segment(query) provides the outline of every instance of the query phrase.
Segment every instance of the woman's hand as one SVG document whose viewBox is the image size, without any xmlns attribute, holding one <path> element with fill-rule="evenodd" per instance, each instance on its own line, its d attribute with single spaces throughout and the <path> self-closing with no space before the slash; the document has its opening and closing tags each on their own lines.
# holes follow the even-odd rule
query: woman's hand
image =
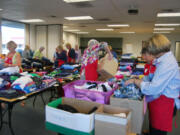
<svg viewBox="0 0 180 135">
<path fill-rule="evenodd" d="M 125 82 L 126 87 L 128 84 L 132 84 L 133 83 L 140 88 L 142 80 L 138 79 L 130 79 Z"/>
<path fill-rule="evenodd" d="M 126 87 L 127 85 L 135 83 L 135 79 L 130 79 L 126 81 L 125 83 Z"/>
</svg>

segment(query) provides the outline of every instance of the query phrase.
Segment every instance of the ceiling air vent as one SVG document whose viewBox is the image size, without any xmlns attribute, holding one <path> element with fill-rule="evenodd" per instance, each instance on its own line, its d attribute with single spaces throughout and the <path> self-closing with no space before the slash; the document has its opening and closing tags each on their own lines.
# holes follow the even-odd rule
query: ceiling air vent
<svg viewBox="0 0 180 135">
<path fill-rule="evenodd" d="M 78 2 L 76 3 L 70 3 L 71 5 L 77 8 L 89 8 L 94 6 L 89 2 Z"/>
<path fill-rule="evenodd" d="M 175 12 L 175 10 L 173 9 L 163 9 L 162 12 Z"/>
<path fill-rule="evenodd" d="M 105 21 L 110 21 L 110 19 L 108 18 L 102 18 L 100 19 L 94 19 L 97 21 L 102 21 L 100 22 Z"/>
</svg>

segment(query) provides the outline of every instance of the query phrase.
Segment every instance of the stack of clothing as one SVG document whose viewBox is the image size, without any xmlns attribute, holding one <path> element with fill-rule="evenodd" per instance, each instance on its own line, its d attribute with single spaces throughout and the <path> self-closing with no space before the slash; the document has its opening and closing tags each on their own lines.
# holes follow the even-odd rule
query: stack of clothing
<svg viewBox="0 0 180 135">
<path fill-rule="evenodd" d="M 54 79 L 50 79 L 42 80 L 44 79 L 40 76 L 36 74 L 30 73 L 32 74 L 29 74 L 22 76 L 14 81 L 12 84 L 12 88 L 18 90 L 19 90 L 25 93 L 30 93 L 34 91 L 49 87 L 50 86 L 54 85 L 56 82 L 56 80 Z"/>
<path fill-rule="evenodd" d="M 72 79 L 78 75 L 79 74 L 80 66 L 81 65 L 75 65 L 63 64 L 61 67 L 57 68 L 52 72 L 49 74 L 47 75 L 51 77 L 62 78 L 67 79 L 68 78 L 72 78 Z"/>
<path fill-rule="evenodd" d="M 135 68 L 133 70 L 131 75 L 137 75 L 137 76 L 145 74 L 144 73 L 144 68 L 145 64 L 137 64 Z"/>
<path fill-rule="evenodd" d="M 137 100 L 142 100 L 143 98 L 143 96 L 139 88 L 134 84 L 130 84 L 126 86 L 124 84 L 125 80 L 121 80 L 123 81 L 117 82 L 119 86 L 119 88 L 114 91 L 114 97 L 119 98 L 125 98 Z"/>
<path fill-rule="evenodd" d="M 17 98 L 24 95 L 24 93 L 22 92 L 10 89 L 8 90 L 0 90 L 0 97 L 1 97 L 9 99 Z"/>
<path fill-rule="evenodd" d="M 137 59 L 131 54 L 123 54 L 121 57 L 121 58 L 119 62 L 119 68 L 117 73 L 116 74 L 116 78 L 118 79 L 119 78 L 123 78 L 123 76 L 130 76 L 132 72 L 132 71 L 136 65 L 137 61 Z"/>
<path fill-rule="evenodd" d="M 22 67 L 26 69 L 36 68 L 41 69 L 43 69 L 43 67 L 48 66 L 53 66 L 53 63 L 48 59 L 44 57 L 43 56 L 42 60 L 30 58 L 26 59 L 27 58 L 22 59 Z"/>
</svg>

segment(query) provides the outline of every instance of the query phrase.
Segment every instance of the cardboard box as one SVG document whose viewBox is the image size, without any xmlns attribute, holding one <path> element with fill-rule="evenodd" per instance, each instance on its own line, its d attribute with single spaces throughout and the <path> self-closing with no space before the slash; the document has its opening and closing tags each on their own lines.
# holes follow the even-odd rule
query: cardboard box
<svg viewBox="0 0 180 135">
<path fill-rule="evenodd" d="M 133 133 L 137 133 L 140 134 L 142 130 L 142 126 L 144 118 L 144 99 L 141 101 L 137 100 L 133 100 L 121 98 L 116 98 L 113 96 L 111 96 L 110 101 L 110 105 L 114 106 L 119 107 L 130 109 L 132 110 L 132 121 L 131 130 Z"/>
<path fill-rule="evenodd" d="M 92 102 L 84 101 L 75 99 L 67 98 L 61 98 L 59 99 L 54 101 L 46 105 L 46 128 L 53 131 L 63 134 L 70 135 L 94 135 L 94 118 L 95 114 L 94 113 L 90 114 L 86 114 L 94 107 L 99 107 L 100 105 L 100 104 Z M 60 104 L 65 104 L 73 106 L 76 109 L 81 113 L 72 113 L 62 110 L 55 108 Z"/>
<path fill-rule="evenodd" d="M 102 79 L 100 77 L 99 80 L 101 81 L 105 81 L 103 79 L 113 78 L 116 73 L 118 68 L 118 64 L 117 60 L 114 59 L 114 58 L 110 60 L 109 59 L 107 54 L 106 56 L 99 61 L 98 68 L 98 72 L 102 78 L 104 78 Z"/>
<path fill-rule="evenodd" d="M 115 107 L 108 105 L 103 105 L 105 106 L 101 106 L 96 112 L 95 117 L 95 135 L 126 135 L 130 133 L 131 117 L 131 111 L 130 109 L 126 109 Z M 126 115 L 126 117 L 115 116 L 114 114 L 118 114 L 121 113 L 125 113 Z"/>
</svg>

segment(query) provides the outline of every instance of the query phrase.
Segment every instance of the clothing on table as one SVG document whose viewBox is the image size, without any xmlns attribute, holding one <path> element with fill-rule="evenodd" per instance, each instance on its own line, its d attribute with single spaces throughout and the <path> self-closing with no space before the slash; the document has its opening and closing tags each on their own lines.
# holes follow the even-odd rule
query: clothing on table
<svg viewBox="0 0 180 135">
<path fill-rule="evenodd" d="M 107 92 L 112 90 L 112 88 L 108 83 L 108 82 L 98 84 L 95 82 L 86 82 L 88 83 L 83 83 L 85 84 L 78 86 L 80 85 L 74 85 L 74 88 L 79 89 L 85 90 L 96 91 L 103 92 Z"/>
<path fill-rule="evenodd" d="M 8 73 L 7 74 L 9 75 L 17 73 L 21 72 L 20 71 L 20 70 L 18 66 L 14 66 L 16 67 L 8 67 L 1 70 L 0 69 L 0 74 Z"/>
<path fill-rule="evenodd" d="M 39 50 L 36 50 L 34 53 L 33 58 L 38 59 L 42 59 L 43 55 Z"/>
<path fill-rule="evenodd" d="M 84 73 L 85 75 L 85 79 L 88 80 L 96 81 L 98 77 L 97 69 L 98 65 L 98 58 L 99 60 L 98 52 L 101 50 L 106 48 L 107 47 L 107 43 L 103 43 L 101 44 L 97 44 L 90 46 L 85 50 L 83 55 L 82 58 L 81 73 L 82 77 Z"/>
<path fill-rule="evenodd" d="M 114 97 L 121 98 L 125 98 L 137 100 L 142 100 L 143 96 L 142 93 L 141 93 L 139 88 L 134 84 L 130 84 L 126 86 L 124 84 L 124 80 L 120 81 L 122 82 L 118 82 L 119 88 L 120 89 L 115 90 L 114 93 Z"/>
<path fill-rule="evenodd" d="M 0 93 L 0 97 L 6 98 L 10 99 L 17 98 L 24 95 L 24 93 L 14 90 L 10 90 L 12 89 L 8 90 L 1 90 Z"/>
</svg>

